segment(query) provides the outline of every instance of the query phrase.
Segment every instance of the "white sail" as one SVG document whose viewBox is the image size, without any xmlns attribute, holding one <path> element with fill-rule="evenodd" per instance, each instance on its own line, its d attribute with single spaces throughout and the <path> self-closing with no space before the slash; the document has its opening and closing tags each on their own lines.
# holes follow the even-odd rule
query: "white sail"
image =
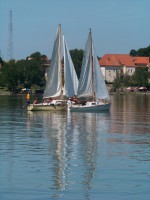
<svg viewBox="0 0 150 200">
<path fill-rule="evenodd" d="M 94 46 L 92 40 L 91 33 L 90 31 L 86 44 L 84 54 L 81 71 L 81 75 L 80 76 L 78 89 L 77 96 L 80 97 L 86 97 L 91 96 L 92 98 L 94 93 L 95 97 L 95 98 L 104 99 L 109 99 L 109 96 L 101 70 L 97 57 L 95 53 Z"/>
<path fill-rule="evenodd" d="M 77 95 L 78 81 L 78 80 L 74 66 L 70 55 L 68 47 L 64 38 L 64 37 L 63 35 L 63 39 L 64 53 L 64 92 L 63 94 L 68 97 L 74 97 L 72 96 Z"/>
<path fill-rule="evenodd" d="M 56 97 L 61 96 L 62 88 L 62 80 L 61 75 L 62 77 L 61 70 L 61 37 L 61 26 L 59 25 L 57 32 L 56 38 L 55 40 L 52 54 L 51 63 L 47 73 L 48 80 L 47 81 L 46 86 L 43 97 L 45 98 L 52 97 Z"/>
<path fill-rule="evenodd" d="M 108 99 L 108 100 L 110 99 L 108 91 L 105 83 L 101 69 L 96 55 L 95 52 L 93 44 L 92 47 L 93 57 L 94 73 L 94 87 L 95 97 L 101 99 Z"/>
<path fill-rule="evenodd" d="M 52 54 L 50 67 L 48 69 L 46 86 L 43 97 L 43 101 L 44 102 L 35 104 L 35 103 L 29 105 L 27 109 L 30 111 L 46 111 L 44 110 L 53 111 L 63 111 L 67 110 L 67 101 L 64 97 L 63 95 L 67 96 L 68 97 L 72 97 L 77 94 L 78 83 L 78 79 L 71 58 L 71 57 L 66 43 L 64 39 L 64 88 L 63 90 L 62 61 L 62 54 L 61 41 L 62 37 L 61 30 L 61 25 L 59 25 L 57 32 Z M 55 99 L 50 99 L 53 98 Z"/>
<path fill-rule="evenodd" d="M 92 75 L 92 64 L 90 58 L 90 34 L 89 34 L 86 44 L 83 58 L 81 70 L 81 74 L 80 75 L 78 88 L 77 95 L 79 97 L 85 97 L 92 96 L 92 77 L 91 79 Z"/>
</svg>

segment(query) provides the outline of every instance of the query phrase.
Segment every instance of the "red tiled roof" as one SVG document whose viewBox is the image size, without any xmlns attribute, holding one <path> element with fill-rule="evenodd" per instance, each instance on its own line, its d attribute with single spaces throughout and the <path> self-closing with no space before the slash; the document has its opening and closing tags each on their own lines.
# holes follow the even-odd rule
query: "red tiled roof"
<svg viewBox="0 0 150 200">
<path fill-rule="evenodd" d="M 128 66 L 135 66 L 135 65 L 131 56 L 127 54 L 105 54 L 100 60 L 99 62 L 101 66 L 125 66 L 123 65 Z"/>
<path fill-rule="evenodd" d="M 133 61 L 135 64 L 136 65 L 143 65 L 141 64 L 145 65 L 149 65 L 150 67 L 150 58 L 148 57 L 133 57 Z"/>
</svg>

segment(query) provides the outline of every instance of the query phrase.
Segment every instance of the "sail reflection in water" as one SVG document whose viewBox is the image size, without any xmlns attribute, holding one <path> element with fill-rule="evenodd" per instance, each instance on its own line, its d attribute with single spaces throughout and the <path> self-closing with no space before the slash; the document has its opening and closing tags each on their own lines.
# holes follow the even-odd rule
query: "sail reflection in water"
<svg viewBox="0 0 150 200">
<path fill-rule="evenodd" d="M 30 199 L 47 200 L 58 198 L 62 200 L 79 199 L 107 199 L 112 200 L 116 199 L 123 200 L 127 199 L 138 200 L 149 200 L 150 194 L 150 172 L 149 168 L 150 164 L 150 114 L 150 95 L 112 95 L 112 104 L 110 112 L 104 113 L 79 113 L 73 112 L 69 113 L 65 112 L 58 112 L 54 113 L 48 112 L 27 112 L 22 109 L 23 101 L 21 96 L 0 97 L 0 199 L 9 200 L 26 200 Z"/>
<path fill-rule="evenodd" d="M 88 196 L 88 192 L 92 187 L 92 178 L 93 178 L 96 166 L 96 158 L 97 150 L 96 146 L 97 128 L 97 123 L 104 125 L 104 120 L 110 115 L 107 113 L 64 113 L 35 112 L 28 113 L 33 119 L 35 121 L 43 120 L 44 132 L 49 142 L 48 146 L 49 150 L 50 162 L 50 173 L 54 174 L 51 177 L 53 178 L 51 188 L 57 191 L 64 191 L 67 189 L 71 189 L 76 188 L 85 190 L 87 194 L 84 195 Z M 100 127 L 103 129 L 103 126 Z"/>
</svg>

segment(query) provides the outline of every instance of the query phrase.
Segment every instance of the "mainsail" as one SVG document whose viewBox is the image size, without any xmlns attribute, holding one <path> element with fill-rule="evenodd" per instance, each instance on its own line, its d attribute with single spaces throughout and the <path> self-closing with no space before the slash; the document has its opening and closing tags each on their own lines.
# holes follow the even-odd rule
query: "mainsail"
<svg viewBox="0 0 150 200">
<path fill-rule="evenodd" d="M 80 77 L 79 82 L 77 94 L 78 97 L 87 97 L 92 95 L 92 78 L 91 80 L 92 70 L 90 58 L 90 35 L 89 35 L 87 40 L 85 48 L 84 53 L 82 64 Z"/>
<path fill-rule="evenodd" d="M 62 90 L 62 78 L 61 61 L 61 29 L 61 25 L 59 25 L 58 28 L 55 41 L 54 44 L 52 55 L 50 67 L 48 68 L 47 77 L 48 77 L 47 81 L 46 86 L 43 97 L 46 98 L 53 97 L 57 97 L 61 96 Z"/>
<path fill-rule="evenodd" d="M 93 45 L 91 32 L 90 30 L 88 37 L 85 48 L 82 65 L 78 88 L 77 95 L 79 97 L 93 97 L 93 93 L 95 98 L 104 99 L 109 99 L 109 96 L 101 70 L 96 54 L 95 55 L 94 45 Z"/>
<path fill-rule="evenodd" d="M 47 81 L 46 86 L 43 97 L 46 98 L 52 97 L 58 98 L 58 97 L 62 98 L 63 83 L 62 82 L 62 64 L 61 62 L 62 58 L 62 54 L 61 41 L 62 37 L 61 30 L 61 25 L 59 25 L 57 32 L 56 38 L 54 44 L 51 61 L 51 63 L 47 73 L 48 80 Z M 73 97 L 71 96 L 77 95 L 78 81 L 78 80 L 74 67 L 65 39 L 63 39 L 64 51 L 64 88 L 63 95 L 64 95 L 68 97 Z"/>
</svg>

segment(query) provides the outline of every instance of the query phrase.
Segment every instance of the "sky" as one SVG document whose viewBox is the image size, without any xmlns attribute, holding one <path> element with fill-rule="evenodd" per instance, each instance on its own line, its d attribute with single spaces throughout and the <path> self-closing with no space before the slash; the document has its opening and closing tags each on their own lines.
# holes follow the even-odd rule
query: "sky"
<svg viewBox="0 0 150 200">
<path fill-rule="evenodd" d="M 8 54 L 9 38 L 10 30 L 9 32 L 10 23 L 9 14 L 12 9 L 12 21 L 13 29 L 12 27 L 13 47 L 13 58 L 17 60 L 22 59 L 26 59 L 26 57 L 37 51 L 45 55 L 50 59 L 58 25 L 61 24 L 62 30 L 70 50 L 75 49 L 84 49 L 90 27 L 92 31 L 94 45 L 96 49 L 97 56 L 101 57 L 105 54 L 129 54 L 130 50 L 133 49 L 137 50 L 146 47 L 150 45 L 150 0 L 0 0 L 0 55 L 4 61 L 9 59 Z"/>
</svg>

